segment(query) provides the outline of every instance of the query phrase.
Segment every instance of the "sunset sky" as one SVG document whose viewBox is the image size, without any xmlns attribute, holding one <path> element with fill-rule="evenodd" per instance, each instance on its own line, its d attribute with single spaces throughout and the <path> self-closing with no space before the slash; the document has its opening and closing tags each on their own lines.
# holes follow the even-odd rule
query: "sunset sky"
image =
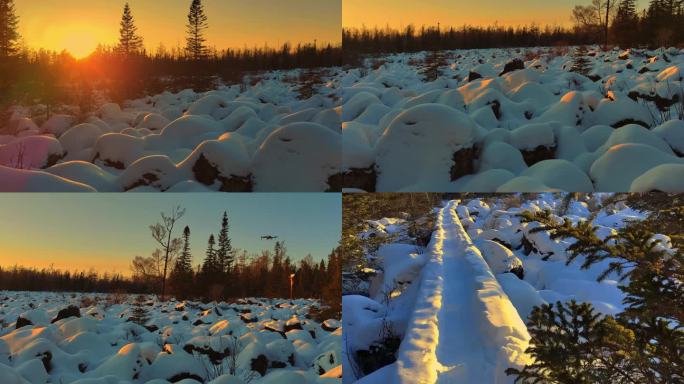
<svg viewBox="0 0 684 384">
<path fill-rule="evenodd" d="M 275 242 L 260 240 L 261 235 L 278 235 L 285 241 L 288 253 L 294 260 L 310 254 L 317 260 L 324 258 L 338 245 L 341 231 L 341 198 L 334 194 L 282 194 L 99 194 L 93 195 L 71 194 L 7 194 L 0 196 L 0 266 L 22 265 L 27 266 L 48 267 L 52 264 L 59 269 L 80 270 L 93 268 L 100 272 L 130 274 L 129 265 L 135 255 L 149 256 L 156 246 L 147 227 L 160 219 L 159 213 L 179 204 L 187 210 L 175 235 L 180 236 L 185 225 L 189 225 L 192 231 L 190 240 L 195 266 L 203 260 L 209 234 L 218 232 L 223 211 L 228 210 L 231 226 L 230 231 L 233 247 L 255 252 L 272 248 Z"/>
<path fill-rule="evenodd" d="M 343 24 L 345 28 L 366 26 L 370 28 L 390 26 L 395 27 L 403 27 L 412 24 L 416 26 L 427 25 L 432 26 L 440 22 L 442 26 L 483 25 L 493 25 L 496 21 L 500 25 L 522 25 L 534 22 L 540 25 L 570 25 L 572 8 L 576 5 L 584 5 L 589 4 L 591 0 L 482 0 L 476 1 L 460 0 L 343 0 Z"/>
<path fill-rule="evenodd" d="M 313 41 L 339 43 L 341 39 L 341 0 L 204 0 L 205 10 L 209 19 L 208 44 L 220 48 L 238 48 L 268 45 L 278 46 L 287 41 L 293 43 Z M 15 0 L 16 9 L 20 19 L 20 31 L 28 47 L 58 50 L 66 49 L 78 57 L 86 56 L 100 43 L 113 45 L 118 37 L 119 22 L 125 0 Z M 140 34 L 144 37 L 146 48 L 156 48 L 161 42 L 168 47 L 185 44 L 185 25 L 191 0 L 129 0 Z"/>
</svg>

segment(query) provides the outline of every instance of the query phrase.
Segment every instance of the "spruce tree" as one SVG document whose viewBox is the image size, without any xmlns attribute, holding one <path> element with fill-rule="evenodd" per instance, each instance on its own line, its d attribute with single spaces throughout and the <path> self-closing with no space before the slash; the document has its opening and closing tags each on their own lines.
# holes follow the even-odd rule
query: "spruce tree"
<svg viewBox="0 0 684 384">
<path fill-rule="evenodd" d="M 586 46 L 579 46 L 573 53 L 573 63 L 570 71 L 578 73 L 587 76 L 591 68 L 591 63 L 587 56 L 588 54 L 588 50 Z"/>
<path fill-rule="evenodd" d="M 0 0 L 0 58 L 10 57 L 18 52 L 18 39 L 19 41 L 18 24 L 19 20 L 14 7 L 14 0 Z"/>
<path fill-rule="evenodd" d="M 217 269 L 216 255 L 215 244 L 215 238 L 213 234 L 211 234 L 208 240 L 208 244 L 204 261 L 202 267 L 202 272 L 206 278 L 212 280 Z"/>
<path fill-rule="evenodd" d="M 183 233 L 183 248 L 177 264 L 179 269 L 180 270 L 187 274 L 192 272 L 192 257 L 190 251 L 190 227 L 186 226 Z"/>
<path fill-rule="evenodd" d="M 217 244 L 218 248 L 216 252 L 216 260 L 220 273 L 225 274 L 230 271 L 233 261 L 233 252 L 231 242 L 229 235 L 229 222 L 227 212 L 225 211 L 223 216 Z"/>
<path fill-rule="evenodd" d="M 598 278 L 599 282 L 613 275 L 623 284 L 618 287 L 627 295 L 624 300 L 625 310 L 614 318 L 607 317 L 599 321 L 583 324 L 587 333 L 603 335 L 599 341 L 590 345 L 592 351 L 606 351 L 583 356 L 580 364 L 575 366 L 575 376 L 589 378 L 587 382 L 643 383 L 684 383 L 684 304 L 684 252 L 679 248 L 666 248 L 653 237 L 654 233 L 643 223 L 633 223 L 621 229 L 614 235 L 601 239 L 589 221 L 581 221 L 574 225 L 568 218 L 560 225 L 549 211 L 533 214 L 528 212 L 521 215 L 524 222 L 536 221 L 542 224 L 531 232 L 548 231 L 552 239 L 572 238 L 576 241 L 566 249 L 569 253 L 568 264 L 583 259 L 581 269 L 587 269 L 596 264 L 607 265 L 606 269 Z M 556 377 L 550 382 L 573 383 L 586 381 L 558 380 L 574 361 L 559 361 L 553 356 L 566 356 L 572 353 L 574 347 L 567 343 L 548 344 L 566 334 L 572 334 L 576 328 L 570 323 L 553 321 L 554 316 L 531 317 L 530 331 L 533 337 L 529 351 L 538 360 L 522 370 L 507 370 L 509 374 L 517 375 L 517 382 L 528 383 L 545 382 L 544 377 Z M 670 207 L 668 216 L 681 216 L 668 220 L 681 224 L 684 206 Z M 549 333 L 535 339 L 534 334 L 549 329 Z M 647 222 L 654 217 L 662 217 L 660 211 L 649 215 Z M 682 202 L 677 196 L 672 196 L 669 203 Z M 602 365 L 596 371 L 592 362 L 598 362 Z M 662 205 L 662 198 L 654 201 L 656 206 Z M 567 313 L 559 307 L 555 313 Z M 537 311 L 554 311 L 543 307 Z M 546 352 L 541 355 L 539 347 Z"/>
<path fill-rule="evenodd" d="M 186 51 L 189 57 L 194 60 L 200 60 L 206 57 L 207 53 L 206 40 L 204 33 L 208 27 L 208 18 L 205 13 L 201 0 L 193 0 L 190 9 L 188 16 L 188 22 L 186 25 L 186 31 L 187 35 L 186 40 Z"/>
<path fill-rule="evenodd" d="M 620 44 L 623 48 L 626 48 L 637 43 L 638 39 L 638 34 L 639 20 L 636 7 L 636 0 L 622 0 L 618 5 L 618 6 L 615 18 L 613 22 L 613 32 L 616 42 Z"/>
<path fill-rule="evenodd" d="M 145 296 L 139 295 L 133 304 L 133 309 L 130 317 L 129 318 L 130 321 L 139 325 L 144 326 L 149 319 L 149 315 L 144 307 Z"/>
<path fill-rule="evenodd" d="M 137 34 L 137 28 L 128 2 L 126 2 L 124 8 L 119 31 L 120 33 L 118 50 L 123 54 L 127 56 L 141 52 L 143 48 L 143 38 Z"/>
</svg>

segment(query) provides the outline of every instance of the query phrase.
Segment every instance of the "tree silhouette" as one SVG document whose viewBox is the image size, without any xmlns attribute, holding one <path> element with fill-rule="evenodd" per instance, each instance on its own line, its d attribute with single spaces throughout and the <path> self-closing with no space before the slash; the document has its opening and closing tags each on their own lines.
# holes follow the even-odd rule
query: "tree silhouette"
<svg viewBox="0 0 684 384">
<path fill-rule="evenodd" d="M 204 36 L 204 32 L 208 27 L 208 19 L 204 11 L 204 7 L 201 0 L 193 0 L 190 9 L 188 16 L 188 22 L 186 26 L 187 35 L 186 42 L 186 50 L 188 55 L 194 60 L 200 60 L 206 57 L 207 53 L 206 40 Z"/>
<path fill-rule="evenodd" d="M 226 274 L 230 270 L 233 260 L 231 240 L 229 237 L 229 223 L 227 213 L 225 211 L 222 220 L 221 228 L 218 239 L 218 248 L 216 252 L 216 261 L 221 274 Z"/>
<path fill-rule="evenodd" d="M 137 27 L 135 24 L 133 16 L 128 2 L 126 2 L 124 8 L 119 30 L 120 34 L 118 48 L 120 52 L 127 56 L 141 52 L 143 48 L 143 38 L 137 34 Z"/>
<path fill-rule="evenodd" d="M 163 301 L 165 297 L 166 289 L 166 281 L 168 266 L 174 255 L 180 247 L 180 239 L 173 238 L 173 230 L 178 220 L 179 220 L 185 215 L 185 210 L 179 206 L 172 209 L 169 215 L 161 212 L 162 222 L 149 226 L 153 239 L 159 244 L 164 255 L 163 260 L 161 299 Z"/>
<path fill-rule="evenodd" d="M 18 38 L 19 40 L 18 25 L 19 19 L 15 12 L 14 5 L 14 0 L 0 0 L 0 58 L 11 56 L 17 53 L 18 49 Z"/>
</svg>

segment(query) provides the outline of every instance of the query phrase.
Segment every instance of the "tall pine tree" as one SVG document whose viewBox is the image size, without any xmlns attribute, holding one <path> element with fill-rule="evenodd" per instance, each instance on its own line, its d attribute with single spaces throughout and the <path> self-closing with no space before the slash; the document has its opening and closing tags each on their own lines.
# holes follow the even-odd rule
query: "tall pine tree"
<svg viewBox="0 0 684 384">
<path fill-rule="evenodd" d="M 224 212 L 223 216 L 217 244 L 218 248 L 216 252 L 216 259 L 219 270 L 221 274 L 225 274 L 229 273 L 233 262 L 233 252 L 231 242 L 229 235 L 229 222 L 227 212 Z"/>
<path fill-rule="evenodd" d="M 183 232 L 183 247 L 180 255 L 176 260 L 174 267 L 171 274 L 170 281 L 171 285 L 177 296 L 182 297 L 189 295 L 193 284 L 192 256 L 190 250 L 190 228 L 186 226 Z"/>
<path fill-rule="evenodd" d="M 205 278 L 213 281 L 217 268 L 215 244 L 215 238 L 212 233 L 209 238 L 205 258 L 202 267 L 202 273 Z"/>
<path fill-rule="evenodd" d="M 189 57 L 194 60 L 200 60 L 205 58 L 208 51 L 206 44 L 206 40 L 204 33 L 208 27 L 208 18 L 205 13 L 201 0 L 193 0 L 190 9 L 188 16 L 188 22 L 186 25 L 186 31 L 187 35 L 186 40 L 186 51 Z"/>
<path fill-rule="evenodd" d="M 15 12 L 14 4 L 14 0 L 0 0 L 0 58 L 10 57 L 18 52 L 18 39 L 19 41 L 18 25 L 19 19 Z"/>
<path fill-rule="evenodd" d="M 119 33 L 120 33 L 118 51 L 127 56 L 142 52 L 143 46 L 143 41 L 142 37 L 138 35 L 134 19 L 128 2 L 126 2 L 123 11 L 122 20 L 121 18 Z"/>
</svg>

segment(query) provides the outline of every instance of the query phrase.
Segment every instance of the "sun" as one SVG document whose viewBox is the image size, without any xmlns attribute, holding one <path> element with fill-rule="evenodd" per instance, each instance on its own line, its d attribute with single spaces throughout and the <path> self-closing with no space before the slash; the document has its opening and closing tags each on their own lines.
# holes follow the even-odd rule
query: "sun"
<svg viewBox="0 0 684 384">
<path fill-rule="evenodd" d="M 82 59 L 93 53 L 96 49 L 99 43 L 95 35 L 83 30 L 78 31 L 74 30 L 75 31 L 69 31 L 62 36 L 61 46 L 73 56 L 77 59 Z"/>
</svg>

